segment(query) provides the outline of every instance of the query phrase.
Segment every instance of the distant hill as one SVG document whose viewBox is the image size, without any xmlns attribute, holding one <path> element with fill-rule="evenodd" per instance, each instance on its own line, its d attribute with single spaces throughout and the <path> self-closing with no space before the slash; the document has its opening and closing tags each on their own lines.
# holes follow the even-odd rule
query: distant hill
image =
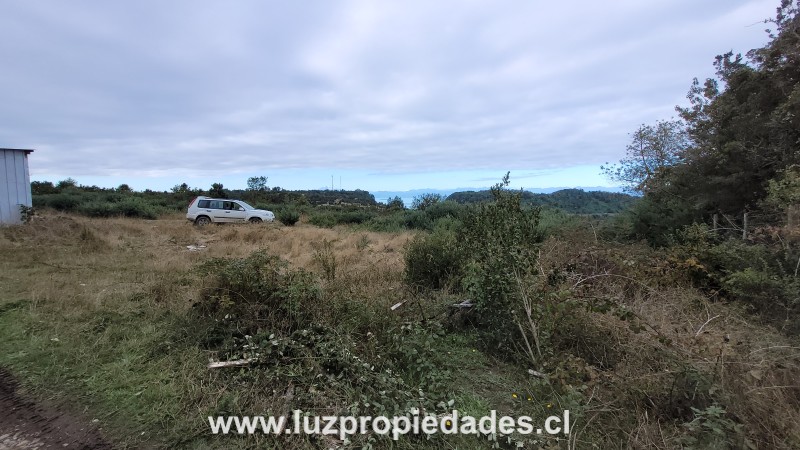
<svg viewBox="0 0 800 450">
<path fill-rule="evenodd" d="M 374 195 L 376 199 L 383 199 L 396 197 L 407 198 L 412 198 L 419 195 L 430 193 L 439 194 L 445 197 L 457 192 L 474 191 L 481 191 L 486 189 L 479 187 L 459 187 L 461 188 L 443 189 L 425 188 L 402 191 L 369 191 Z M 572 189 L 578 189 L 586 191 L 622 192 L 622 188 L 618 187 L 588 186 L 580 186 L 576 187 L 556 187 L 534 188 L 525 188 L 524 191 L 535 193 L 545 193 L 547 194 L 563 190 Z"/>
<path fill-rule="evenodd" d="M 373 206 L 377 204 L 375 198 L 370 192 L 358 189 L 354 190 L 302 190 L 292 191 L 293 193 L 305 196 L 312 205 L 347 203 Z"/>
<path fill-rule="evenodd" d="M 549 193 L 535 193 L 527 191 L 522 192 L 523 203 L 528 205 L 554 207 L 570 213 L 581 214 L 601 214 L 618 213 L 630 207 L 636 198 L 630 195 L 616 192 L 590 191 L 585 191 L 581 189 L 564 189 Z M 491 192 L 487 190 L 480 191 L 470 191 L 454 192 L 445 199 L 463 204 L 476 203 L 492 200 Z"/>
</svg>

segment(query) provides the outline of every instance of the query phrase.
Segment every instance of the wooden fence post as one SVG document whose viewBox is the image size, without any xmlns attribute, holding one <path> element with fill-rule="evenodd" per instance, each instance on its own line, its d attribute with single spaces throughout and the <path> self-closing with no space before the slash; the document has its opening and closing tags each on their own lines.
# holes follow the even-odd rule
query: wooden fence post
<svg viewBox="0 0 800 450">
<path fill-rule="evenodd" d="M 744 212 L 743 219 L 742 236 L 743 241 L 747 238 L 748 218 L 748 212 Z"/>
</svg>

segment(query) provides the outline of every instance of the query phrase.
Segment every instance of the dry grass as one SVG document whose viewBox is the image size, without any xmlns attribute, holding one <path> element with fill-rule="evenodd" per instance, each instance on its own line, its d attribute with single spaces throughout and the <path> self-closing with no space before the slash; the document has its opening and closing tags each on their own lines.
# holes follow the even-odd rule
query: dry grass
<svg viewBox="0 0 800 450">
<path fill-rule="evenodd" d="M 46 214 L 25 227 L 0 229 L 0 322 L 8 351 L 0 354 L 0 363 L 24 374 L 42 395 L 70 397 L 81 408 L 102 412 L 101 421 L 117 422 L 117 431 L 127 427 L 129 435 L 119 436 L 117 442 L 133 448 L 151 444 L 149 435 L 138 435 L 160 426 L 189 440 L 208 431 L 186 417 L 201 417 L 210 411 L 224 411 L 224 404 L 246 405 L 249 412 L 284 412 L 286 391 L 261 392 L 259 382 L 237 383 L 203 367 L 208 356 L 194 344 L 163 331 L 172 321 L 186 320 L 184 312 L 201 297 L 194 267 L 214 257 L 245 257 L 262 248 L 288 261 L 293 266 L 317 273 L 330 292 L 388 307 L 406 294 L 402 287 L 403 249 L 411 233 L 372 233 L 343 228 L 324 229 L 303 225 L 229 225 L 197 228 L 178 216 L 158 220 L 90 219 L 77 216 Z M 659 254 L 643 246 L 616 248 L 597 242 L 592 233 L 548 240 L 543 246 L 540 262 L 544 273 L 557 268 L 568 274 L 562 285 L 575 296 L 608 297 L 635 314 L 635 320 L 624 321 L 612 314 L 586 313 L 576 318 L 570 335 L 558 343 L 580 358 L 563 358 L 582 379 L 568 381 L 589 386 L 584 393 L 587 403 L 571 442 L 582 448 L 605 438 L 605 444 L 631 448 L 678 448 L 676 440 L 691 417 L 678 417 L 689 408 L 675 407 L 680 391 L 725 404 L 728 416 L 745 425 L 745 434 L 759 448 L 791 448 L 800 444 L 800 342 L 758 322 L 736 305 L 712 301 L 680 279 Z M 702 375 L 714 390 L 685 380 L 690 370 Z M 487 398 L 495 394 L 484 366 L 474 370 L 489 379 L 479 389 L 485 389 Z M 242 446 L 269 445 L 262 437 L 243 441 Z M 335 264 L 335 275 L 326 279 L 325 264 Z M 188 251 L 187 245 L 205 245 L 201 251 Z M 75 393 L 96 392 L 75 401 Z M 688 402 L 703 408 L 703 401 Z M 630 325 L 642 325 L 637 333 Z M 689 392 L 700 387 L 707 391 Z"/>
<path fill-rule="evenodd" d="M 540 261 L 545 272 L 557 268 L 571 267 L 570 275 L 563 285 L 580 298 L 610 300 L 633 313 L 634 317 L 624 321 L 614 314 L 585 313 L 570 337 L 575 352 L 590 364 L 586 374 L 591 386 L 586 420 L 594 422 L 594 438 L 608 432 L 610 442 L 618 442 L 623 434 L 630 448 L 673 448 L 680 445 L 676 440 L 687 431 L 682 424 L 693 420 L 692 406 L 701 410 L 714 403 L 724 406 L 727 417 L 744 426 L 740 442 L 736 436 L 724 436 L 744 446 L 744 437 L 759 448 L 798 448 L 800 440 L 800 341 L 760 322 L 739 304 L 713 301 L 683 280 L 679 270 L 670 268 L 664 256 L 644 246 L 614 247 L 595 241 L 593 236 L 575 233 L 568 239 L 552 239 L 545 243 Z"/>
<path fill-rule="evenodd" d="M 322 229 L 309 226 L 255 225 L 251 224 L 195 227 L 179 216 L 153 221 L 118 218 L 96 219 L 60 214 L 44 214 L 25 227 L 0 228 L 0 326 L 5 344 L 0 364 L 13 370 L 32 391 L 58 402 L 68 402 L 64 408 L 73 411 L 88 410 L 113 430 L 112 438 L 121 448 L 149 446 L 167 436 L 173 442 L 180 439 L 206 439 L 207 427 L 198 418 L 227 404 L 247 405 L 254 411 L 282 412 L 284 392 L 251 392 L 259 383 L 230 387 L 220 374 L 204 369 L 209 355 L 181 336 L 191 324 L 186 313 L 201 296 L 195 266 L 214 257 L 245 257 L 263 248 L 296 266 L 322 274 L 314 259 L 314 245 L 326 240 L 332 243 L 333 254 L 341 268 L 336 283 L 357 280 L 381 280 L 354 288 L 353 298 L 376 299 L 390 305 L 402 282 L 402 248 L 411 235 L 355 232 L 347 229 Z M 264 444 L 265 438 L 234 441 L 245 447 Z M 161 437 L 149 434 L 161 426 L 165 431 Z M 189 245 L 206 246 L 200 251 L 189 251 Z"/>
<path fill-rule="evenodd" d="M 286 227 L 276 224 L 267 225 L 233 224 L 198 228 L 179 218 L 151 221 L 124 219 L 91 219 L 78 216 L 52 214 L 39 217 L 30 226 L 0 229 L 0 284 L 10 298 L 31 294 L 36 303 L 45 302 L 67 310 L 74 306 L 101 305 L 107 300 L 142 292 L 157 293 L 147 298 L 151 301 L 162 302 L 178 307 L 189 305 L 197 293 L 175 284 L 176 274 L 185 274 L 202 261 L 217 257 L 243 257 L 259 249 L 264 249 L 286 260 L 293 266 L 319 272 L 319 268 L 314 259 L 314 245 L 325 240 L 331 242 L 335 257 L 345 273 L 367 278 L 379 276 L 399 282 L 403 267 L 402 249 L 410 237 L 409 233 L 385 233 L 359 232 L 346 229 L 325 229 L 304 225 Z M 188 251 L 189 245 L 206 246 L 201 251 Z"/>
</svg>

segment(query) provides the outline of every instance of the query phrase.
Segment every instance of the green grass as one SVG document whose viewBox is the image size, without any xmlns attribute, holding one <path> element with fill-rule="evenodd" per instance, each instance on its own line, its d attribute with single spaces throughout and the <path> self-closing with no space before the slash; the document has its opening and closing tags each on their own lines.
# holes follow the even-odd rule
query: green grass
<svg viewBox="0 0 800 450">
<path fill-rule="evenodd" d="M 176 319 L 166 314 L 156 317 L 143 314 L 88 313 L 64 320 L 24 303 L 0 315 L 0 326 L 6 351 L 0 355 L 0 365 L 8 367 L 29 386 L 40 393 L 46 392 L 69 410 L 78 404 L 88 409 L 86 417 L 99 420 L 106 430 L 113 430 L 116 446 L 134 448 L 165 436 L 157 430 L 166 429 L 174 419 L 184 413 L 180 399 L 184 396 L 186 377 L 194 375 L 185 372 L 185 367 L 201 367 L 203 359 L 197 350 L 185 345 L 168 353 L 158 351 L 168 341 Z"/>
<path fill-rule="evenodd" d="M 798 342 L 748 320 L 724 302 L 708 302 L 701 292 L 681 284 L 681 274 L 662 253 L 643 246 L 606 244 L 589 229 L 581 231 L 569 217 L 546 217 L 546 229 L 567 229 L 569 236 L 547 238 L 537 256 L 537 269 L 548 276 L 532 279 L 531 292 L 556 293 L 538 298 L 552 303 L 556 320 L 545 339 L 547 356 L 534 363 L 520 351 L 499 350 L 480 330 L 448 314 L 449 305 L 465 298 L 459 291 L 411 290 L 404 282 L 403 252 L 413 235 L 368 232 L 361 226 L 323 229 L 301 223 L 292 227 L 243 225 L 197 228 L 179 218 L 153 221 L 46 216 L 24 227 L 0 229 L 0 286 L 6 294 L 0 301 L 0 366 L 15 374 L 31 397 L 51 404 L 87 423 L 95 419 L 116 448 L 233 448 L 318 449 L 339 444 L 326 438 L 297 436 L 212 436 L 206 421 L 208 415 L 285 415 L 298 408 L 313 414 L 396 414 L 413 405 L 440 415 L 456 409 L 462 415 L 483 416 L 495 409 L 499 415 L 531 416 L 536 424 L 569 408 L 574 431 L 569 440 L 578 447 L 624 448 L 629 446 L 678 448 L 690 442 L 737 445 L 751 441 L 762 447 L 787 448 L 800 441 L 795 425 L 800 415 L 788 381 L 800 373 Z M 407 436 L 396 442 L 367 436 L 353 438 L 352 449 L 371 444 L 374 448 L 411 449 L 493 448 L 487 437 L 438 435 L 430 438 Z M 208 370 L 208 359 L 238 358 L 248 340 L 276 350 L 251 367 Z M 566 441 L 544 436 L 515 437 L 501 448 L 566 447 Z M 288 262 L 273 282 L 262 280 L 271 259 L 259 255 L 279 255 Z M 332 272 L 313 254 L 322 245 L 337 268 Z M 613 305 L 585 302 L 586 297 L 613 298 Z M 188 252 L 187 244 L 207 243 L 202 252 Z M 760 432 L 755 417 L 770 424 L 770 433 Z M 707 430 L 714 427 L 728 431 L 722 439 Z M 581 308 L 566 316 L 562 311 L 580 301 Z M 458 223 L 445 216 L 439 224 Z M 532 377 L 529 368 L 546 374 Z"/>
<path fill-rule="evenodd" d="M 6 250 L 0 280 L 12 295 L 0 301 L 0 339 L 3 343 L 0 364 L 19 378 L 31 396 L 51 402 L 88 423 L 94 419 L 117 448 L 318 448 L 313 438 L 211 436 L 205 417 L 218 414 L 286 414 L 298 405 L 320 414 L 345 412 L 350 405 L 374 394 L 369 385 L 350 382 L 317 382 L 318 366 L 304 362 L 250 368 L 207 370 L 208 357 L 220 357 L 219 349 L 203 349 L 201 344 L 206 326 L 192 305 L 202 296 L 202 276 L 195 268 L 210 257 L 236 251 L 246 257 L 250 250 L 237 241 L 247 226 L 200 230 L 180 221 L 149 223 L 118 219 L 62 219 L 24 229 L 6 230 L 0 245 Z M 337 277 L 326 282 L 323 272 L 317 272 L 324 287 L 322 300 L 339 308 L 328 323 L 340 331 L 321 336 L 320 345 L 332 345 L 334 350 L 350 344 L 361 357 L 394 369 L 412 396 L 415 388 L 436 388 L 428 395 L 437 402 L 453 401 L 452 406 L 440 407 L 437 412 L 455 408 L 482 416 L 491 409 L 515 411 L 510 394 L 525 381 L 524 371 L 493 359 L 482 351 L 474 335 L 420 327 L 392 345 L 392 336 L 405 321 L 418 322 L 418 309 L 410 307 L 387 318 L 386 284 L 400 287 L 402 266 L 381 270 L 353 271 L 354 258 L 377 258 L 382 250 L 394 254 L 382 237 L 368 236 L 369 245 L 360 245 L 367 234 L 340 231 L 339 247 L 331 248 L 341 264 Z M 379 440 L 377 448 L 488 448 L 490 442 L 478 437 L 431 438 L 409 437 L 396 443 Z M 188 253 L 181 245 L 204 239 L 214 240 L 216 234 L 226 244 L 209 249 L 209 254 Z M 298 389 L 294 403 L 282 398 L 291 383 Z M 309 229 L 289 229 L 306 245 Z M 367 375 L 384 384 L 383 374 Z M 317 386 L 319 394 L 309 395 L 311 385 Z M 375 345 L 361 339 L 372 334 Z M 274 242 L 261 233 L 262 244 Z M 430 314 L 441 306 L 429 304 Z M 401 367 L 397 361 L 411 361 Z M 285 238 L 274 243 L 285 245 Z"/>
</svg>

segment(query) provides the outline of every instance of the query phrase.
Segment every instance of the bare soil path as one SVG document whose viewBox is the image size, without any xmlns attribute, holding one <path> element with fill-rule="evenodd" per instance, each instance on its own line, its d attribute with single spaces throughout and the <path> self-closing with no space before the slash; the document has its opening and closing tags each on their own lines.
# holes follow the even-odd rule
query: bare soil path
<svg viewBox="0 0 800 450">
<path fill-rule="evenodd" d="M 20 449 L 24 450 L 69 449 L 97 450 L 114 448 L 105 441 L 97 429 L 83 419 L 26 399 L 18 391 L 18 384 L 12 375 L 4 369 L 0 368 L 0 450 Z"/>
</svg>

